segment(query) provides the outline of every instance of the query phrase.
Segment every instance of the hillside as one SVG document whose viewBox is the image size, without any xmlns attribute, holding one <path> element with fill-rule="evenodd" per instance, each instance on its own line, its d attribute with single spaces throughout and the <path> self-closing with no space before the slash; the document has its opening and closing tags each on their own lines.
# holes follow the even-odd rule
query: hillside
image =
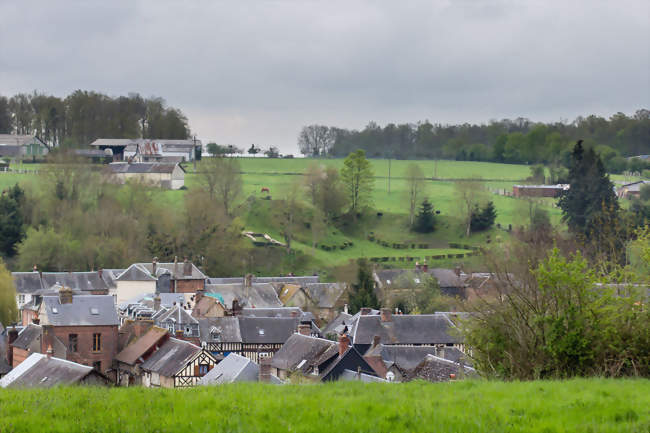
<svg viewBox="0 0 650 433">
<path fill-rule="evenodd" d="M 58 432 L 118 431 L 123 432 L 172 432 L 191 431 L 214 432 L 434 432 L 626 432 L 647 432 L 650 427 L 650 380 L 636 380 L 578 379 L 580 380 L 511 383 L 473 381 L 449 383 L 366 384 L 343 382 L 315 385 L 286 385 L 240 384 L 182 390 L 131 388 L 63 388 L 47 390 L 0 390 L 0 431 L 13 432 L 49 431 Z"/>
</svg>

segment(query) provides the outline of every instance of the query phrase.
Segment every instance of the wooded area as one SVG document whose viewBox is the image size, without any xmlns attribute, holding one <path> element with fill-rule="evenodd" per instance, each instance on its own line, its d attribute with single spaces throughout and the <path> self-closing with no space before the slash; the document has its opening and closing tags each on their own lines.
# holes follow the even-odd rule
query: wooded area
<svg viewBox="0 0 650 433">
<path fill-rule="evenodd" d="M 0 94 L 0 133 L 34 134 L 50 146 L 77 147 L 86 145 L 98 138 L 134 138 L 185 139 L 190 135 L 187 119 L 179 109 L 167 106 L 164 99 L 157 97 L 144 98 L 135 92 L 125 96 L 112 97 L 93 91 L 77 90 L 64 98 L 38 93 L 27 94 L 21 93 L 8 98 Z"/>
</svg>

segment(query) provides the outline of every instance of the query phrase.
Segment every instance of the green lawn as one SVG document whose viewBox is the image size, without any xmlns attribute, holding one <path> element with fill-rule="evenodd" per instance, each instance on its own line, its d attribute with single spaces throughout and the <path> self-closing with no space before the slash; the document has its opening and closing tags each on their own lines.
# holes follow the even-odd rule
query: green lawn
<svg viewBox="0 0 650 433">
<path fill-rule="evenodd" d="M 45 390 L 0 390 L 0 432 L 239 432 L 460 432 L 464 433 L 521 432 L 541 433 L 578 432 L 604 432 L 647 433 L 650 429 L 650 380 L 632 380 L 578 379 L 569 381 L 499 382 L 472 381 L 434 384 L 419 382 L 400 384 L 335 383 L 307 385 L 288 385 L 240 384 L 182 390 L 131 388 L 64 388 Z"/>
</svg>

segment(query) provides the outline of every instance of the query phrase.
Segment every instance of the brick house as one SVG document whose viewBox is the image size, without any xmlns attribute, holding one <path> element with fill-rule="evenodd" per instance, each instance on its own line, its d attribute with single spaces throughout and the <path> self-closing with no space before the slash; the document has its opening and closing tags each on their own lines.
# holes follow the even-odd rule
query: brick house
<svg viewBox="0 0 650 433">
<path fill-rule="evenodd" d="M 58 296 L 44 296 L 38 314 L 42 331 L 40 353 L 45 353 L 49 350 L 53 351 L 54 356 L 93 367 L 101 373 L 105 373 L 111 369 L 113 360 L 117 352 L 118 340 L 118 328 L 119 322 L 112 295 L 83 295 L 73 296 L 71 289 L 61 287 Z"/>
</svg>

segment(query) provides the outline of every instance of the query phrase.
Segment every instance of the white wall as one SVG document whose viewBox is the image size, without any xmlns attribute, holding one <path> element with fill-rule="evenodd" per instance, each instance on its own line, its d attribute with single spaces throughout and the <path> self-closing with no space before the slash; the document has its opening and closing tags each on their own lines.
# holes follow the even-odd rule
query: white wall
<svg viewBox="0 0 650 433">
<path fill-rule="evenodd" d="M 118 304 L 128 301 L 138 296 L 153 293 L 156 291 L 156 281 L 117 281 L 116 302 Z"/>
</svg>

